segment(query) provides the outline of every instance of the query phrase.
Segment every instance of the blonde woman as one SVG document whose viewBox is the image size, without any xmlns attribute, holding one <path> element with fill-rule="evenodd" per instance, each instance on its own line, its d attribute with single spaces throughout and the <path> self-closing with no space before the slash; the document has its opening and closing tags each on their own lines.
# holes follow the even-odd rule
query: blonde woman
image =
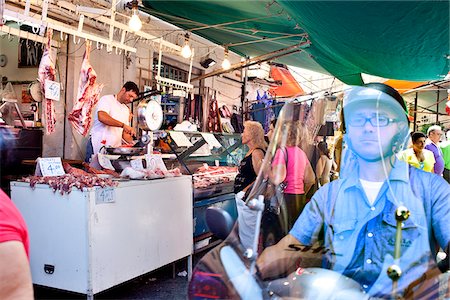
<svg viewBox="0 0 450 300">
<path fill-rule="evenodd" d="M 239 168 L 238 173 L 235 179 L 234 188 L 234 193 L 236 194 L 244 190 L 254 182 L 261 167 L 267 146 L 267 145 L 264 139 L 264 131 L 260 123 L 253 121 L 246 121 L 244 124 L 244 130 L 242 134 L 242 143 L 247 145 L 249 149 L 244 158 L 241 162 Z"/>
<path fill-rule="evenodd" d="M 272 163 L 271 181 L 276 185 L 283 183 L 287 186 L 284 191 L 284 198 L 287 209 L 287 218 L 289 229 L 291 228 L 306 204 L 306 199 L 305 195 L 315 182 L 315 177 L 314 172 L 305 152 L 301 149 L 305 147 L 307 136 L 307 132 L 303 125 L 298 122 L 288 121 L 280 128 L 282 136 L 280 145 L 274 156 Z"/>
</svg>

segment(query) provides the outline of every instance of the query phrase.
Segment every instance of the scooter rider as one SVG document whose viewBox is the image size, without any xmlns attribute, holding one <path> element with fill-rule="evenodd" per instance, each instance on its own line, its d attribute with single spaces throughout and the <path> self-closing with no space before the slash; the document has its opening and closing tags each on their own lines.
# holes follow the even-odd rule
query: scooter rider
<svg viewBox="0 0 450 300">
<path fill-rule="evenodd" d="M 345 93 L 344 101 L 345 139 L 347 151 L 341 166 L 341 178 L 323 186 L 316 193 L 300 215 L 291 231 L 277 244 L 264 250 L 258 259 L 257 265 L 262 278 L 274 277 L 296 269 L 298 266 L 307 267 L 311 266 L 311 261 L 302 256 L 305 252 L 295 250 L 305 246 L 312 246 L 319 242 L 319 233 L 323 230 L 323 245 L 327 250 L 320 259 L 322 267 L 336 271 L 359 282 L 366 292 L 374 296 L 389 294 L 392 283 L 386 274 L 387 268 L 395 262 L 393 258 L 396 228 L 395 211 L 401 204 L 409 209 L 411 216 L 402 224 L 401 257 L 398 263 L 403 273 L 398 282 L 398 292 L 403 292 L 409 284 L 419 278 L 428 270 L 430 261 L 434 261 L 439 246 L 445 249 L 450 241 L 450 185 L 440 176 L 409 167 L 406 163 L 396 159 L 396 153 L 402 149 L 409 136 L 409 130 L 405 103 L 397 91 L 384 84 L 375 83 L 360 87 L 353 87 Z"/>
</svg>

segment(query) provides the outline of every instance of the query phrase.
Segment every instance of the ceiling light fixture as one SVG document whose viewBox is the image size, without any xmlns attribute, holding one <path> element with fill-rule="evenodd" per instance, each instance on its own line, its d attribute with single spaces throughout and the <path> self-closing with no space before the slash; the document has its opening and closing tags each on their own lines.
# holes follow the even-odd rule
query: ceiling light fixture
<svg viewBox="0 0 450 300">
<path fill-rule="evenodd" d="M 214 66 L 216 63 L 217 62 L 213 59 L 209 57 L 206 58 L 200 62 L 200 65 L 204 68 L 206 69 L 207 68 Z"/>
<path fill-rule="evenodd" d="M 185 58 L 190 58 L 192 54 L 192 51 L 189 45 L 189 38 L 190 38 L 188 33 L 186 33 L 185 36 L 185 41 L 184 45 L 181 50 L 181 56 Z"/>
<path fill-rule="evenodd" d="M 222 63 L 222 65 L 221 65 L 224 70 L 227 70 L 231 68 L 231 64 L 228 58 L 228 47 L 226 46 L 224 50 L 224 59 Z"/>
<path fill-rule="evenodd" d="M 139 17 L 138 2 L 137 0 L 133 0 L 131 3 L 132 9 L 132 15 L 130 19 L 128 24 L 131 30 L 135 32 L 140 30 L 142 27 L 142 23 Z"/>
</svg>

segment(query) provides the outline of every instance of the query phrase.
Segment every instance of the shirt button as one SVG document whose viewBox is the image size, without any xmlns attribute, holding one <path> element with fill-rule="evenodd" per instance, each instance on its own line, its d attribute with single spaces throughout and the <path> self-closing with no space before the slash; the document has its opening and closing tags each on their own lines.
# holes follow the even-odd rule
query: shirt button
<svg viewBox="0 0 450 300">
<path fill-rule="evenodd" d="M 368 288 L 368 285 L 364 284 L 363 283 L 363 288 L 366 289 Z"/>
<path fill-rule="evenodd" d="M 372 260 L 371 259 L 367 259 L 366 262 L 367 264 L 371 264 L 372 262 Z"/>
<path fill-rule="evenodd" d="M 370 232 L 366 235 L 370 238 L 373 237 L 373 233 Z"/>
<path fill-rule="evenodd" d="M 340 240 L 343 240 L 344 238 L 343 234 L 342 236 L 341 234 L 339 237 Z"/>
<path fill-rule="evenodd" d="M 375 207 L 371 206 L 373 207 L 369 208 L 373 211 L 375 210 Z"/>
</svg>

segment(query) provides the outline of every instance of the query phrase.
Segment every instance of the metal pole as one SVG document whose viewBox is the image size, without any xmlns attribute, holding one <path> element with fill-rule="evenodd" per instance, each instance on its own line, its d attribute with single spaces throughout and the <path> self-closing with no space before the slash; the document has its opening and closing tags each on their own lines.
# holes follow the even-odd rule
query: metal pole
<svg viewBox="0 0 450 300">
<path fill-rule="evenodd" d="M 248 74 L 247 72 L 248 68 L 246 67 L 244 68 L 243 69 L 244 75 L 242 87 L 241 100 L 241 116 L 243 120 L 241 121 L 244 121 L 244 113 L 243 113 L 246 109 L 244 111 L 244 107 L 246 98 L 246 92 L 247 94 L 246 87 L 248 79 Z M 248 58 L 247 56 L 246 61 Z"/>
<path fill-rule="evenodd" d="M 439 96 L 440 92 L 438 89 L 437 93 L 436 104 L 436 125 L 439 121 Z"/>
<path fill-rule="evenodd" d="M 417 129 L 417 113 L 418 97 L 418 92 L 416 92 L 414 102 L 414 116 L 413 131 L 415 132 Z"/>
</svg>

